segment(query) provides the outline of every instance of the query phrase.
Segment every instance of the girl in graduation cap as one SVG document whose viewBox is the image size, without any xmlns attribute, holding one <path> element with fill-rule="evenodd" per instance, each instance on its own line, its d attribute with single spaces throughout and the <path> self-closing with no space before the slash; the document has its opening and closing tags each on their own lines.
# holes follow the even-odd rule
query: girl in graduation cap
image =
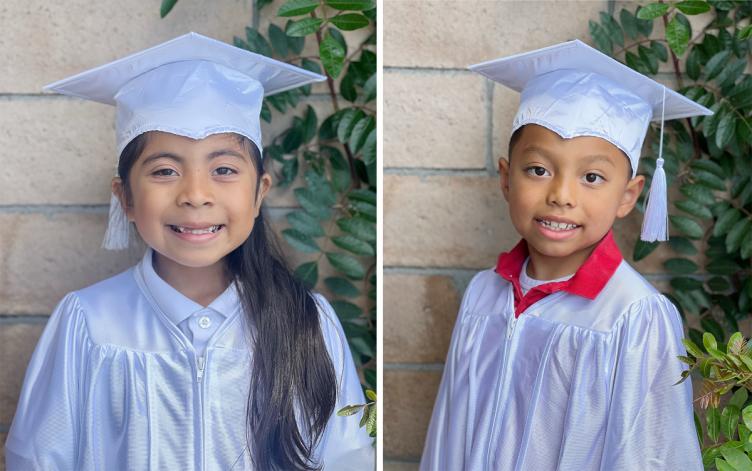
<svg viewBox="0 0 752 471">
<path fill-rule="evenodd" d="M 374 468 L 374 448 L 355 417 L 339 417 L 332 413 L 345 405 L 363 402 L 363 394 L 340 323 L 323 296 L 310 293 L 288 269 L 265 226 L 259 207 L 272 182 L 262 167 L 259 116 L 264 95 L 299 87 L 324 77 L 192 33 L 46 87 L 52 91 L 117 106 L 118 177 L 113 178 L 109 225 L 103 247 L 116 250 L 128 247 L 131 222 L 149 247 L 139 265 L 103 282 L 68 294 L 55 309 L 34 352 L 7 440 L 5 453 L 8 470 L 43 469 L 158 469 L 361 470 Z"/>
<path fill-rule="evenodd" d="M 612 235 L 611 224 L 633 210 L 646 179 L 636 174 L 643 141 L 651 119 L 665 120 L 713 113 L 578 41 L 571 42 L 469 67 L 476 72 L 522 93 L 509 146 L 509 160 L 499 159 L 502 192 L 509 204 L 511 222 L 524 239 L 510 252 L 501 254 L 495 268 L 478 273 L 466 289 L 450 346 L 421 461 L 421 470 L 703 470 L 703 465 L 693 419 L 691 382 L 674 385 L 688 368 L 675 357 L 684 354 L 682 321 L 675 307 L 623 260 Z M 659 157 L 647 204 L 642 236 L 646 241 L 667 240 L 666 188 L 663 160 Z"/>
</svg>

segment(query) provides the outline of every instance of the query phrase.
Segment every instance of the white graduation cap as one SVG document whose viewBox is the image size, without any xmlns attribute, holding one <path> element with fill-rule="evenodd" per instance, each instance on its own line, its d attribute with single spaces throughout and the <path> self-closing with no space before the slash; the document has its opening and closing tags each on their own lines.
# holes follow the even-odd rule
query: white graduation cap
<svg viewBox="0 0 752 471">
<path fill-rule="evenodd" d="M 701 115 L 713 115 L 712 111 L 590 47 L 578 40 L 574 40 L 545 48 L 471 66 L 470 70 L 474 71 L 521 93 L 520 105 L 514 119 L 512 133 L 524 125 L 534 123 L 545 127 L 565 138 L 588 136 L 603 138 L 622 150 L 631 159 L 632 177 L 636 176 L 642 145 L 651 120 L 661 121 L 661 137 L 660 152 L 662 152 L 663 121 Z M 646 209 L 641 238 L 647 241 L 668 240 L 668 225 L 665 176 L 662 156 L 659 155 Z"/>
<path fill-rule="evenodd" d="M 117 115 L 116 128 L 117 152 L 119 156 L 130 141 L 142 133 L 156 130 L 197 139 L 219 133 L 235 133 L 245 136 L 261 150 L 260 114 L 264 96 L 325 80 L 324 76 L 235 47 L 195 33 L 190 33 L 145 50 L 46 86 L 46 90 L 116 106 Z M 116 197 L 112 194 L 109 224 L 103 244 L 104 248 L 114 250 L 126 248 L 129 242 L 129 224 Z"/>
</svg>

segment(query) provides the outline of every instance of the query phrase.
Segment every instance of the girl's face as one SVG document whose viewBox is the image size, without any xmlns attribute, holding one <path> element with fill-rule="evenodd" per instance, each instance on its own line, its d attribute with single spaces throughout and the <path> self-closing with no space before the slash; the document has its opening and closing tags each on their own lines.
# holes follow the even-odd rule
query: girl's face
<svg viewBox="0 0 752 471">
<path fill-rule="evenodd" d="M 122 181 L 119 177 L 112 180 L 112 190 L 119 198 L 129 221 L 134 222 L 143 240 L 158 253 L 184 266 L 201 267 L 212 265 L 242 244 L 251 233 L 264 196 L 271 187 L 271 177 L 265 172 L 259 179 L 251 157 L 240 144 L 234 134 L 214 134 L 198 140 L 163 132 L 154 132 L 148 137 L 144 150 L 130 169 L 129 180 L 133 206 L 127 208 L 119 191 Z"/>
</svg>

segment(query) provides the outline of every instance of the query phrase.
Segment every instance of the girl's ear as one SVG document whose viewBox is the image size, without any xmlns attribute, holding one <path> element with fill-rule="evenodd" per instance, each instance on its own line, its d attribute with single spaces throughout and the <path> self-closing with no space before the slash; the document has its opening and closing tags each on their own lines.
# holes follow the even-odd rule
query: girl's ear
<svg viewBox="0 0 752 471">
<path fill-rule="evenodd" d="M 505 158 L 501 157 L 498 162 L 501 184 L 502 191 L 506 201 L 509 202 L 509 185 L 510 167 L 510 163 Z"/>
<path fill-rule="evenodd" d="M 272 177 L 268 173 L 264 173 L 259 180 L 259 187 L 257 190 L 257 194 L 255 204 L 255 213 L 254 217 L 258 217 L 263 198 L 268 192 L 271 188 L 272 184 Z"/>
<path fill-rule="evenodd" d="M 113 194 L 117 197 L 122 209 L 126 216 L 129 221 L 135 222 L 130 210 L 126 205 L 124 200 L 123 185 L 122 179 L 118 177 L 114 177 L 111 182 L 111 190 Z"/>
<path fill-rule="evenodd" d="M 628 215 L 636 204 L 639 197 L 640 196 L 645 183 L 645 177 L 640 174 L 628 182 L 615 217 L 622 218 Z"/>
</svg>

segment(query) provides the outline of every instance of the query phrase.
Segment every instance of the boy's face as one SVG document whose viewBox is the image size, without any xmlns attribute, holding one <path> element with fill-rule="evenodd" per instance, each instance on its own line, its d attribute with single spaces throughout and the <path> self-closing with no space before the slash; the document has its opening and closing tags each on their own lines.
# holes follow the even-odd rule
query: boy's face
<svg viewBox="0 0 752 471">
<path fill-rule="evenodd" d="M 252 231 L 263 198 L 271 185 L 271 177 L 264 173 L 259 180 L 251 157 L 232 134 L 216 134 L 197 140 L 164 132 L 154 132 L 130 172 L 130 186 L 134 205 L 125 211 L 129 220 L 135 222 L 139 233 L 147 244 L 160 254 L 184 266 L 201 267 L 212 265 L 243 243 Z M 121 179 L 115 178 L 111 184 L 116 195 Z"/>
<path fill-rule="evenodd" d="M 604 139 L 586 136 L 567 139 L 544 127 L 528 123 L 515 147 L 509 162 L 500 158 L 499 168 L 503 193 L 509 204 L 512 223 L 528 244 L 530 250 L 549 257 L 565 257 L 591 248 L 605 236 L 616 217 L 624 217 L 632 210 L 644 184 L 644 176 L 629 179 L 631 172 L 630 162 L 622 151 Z"/>
</svg>

